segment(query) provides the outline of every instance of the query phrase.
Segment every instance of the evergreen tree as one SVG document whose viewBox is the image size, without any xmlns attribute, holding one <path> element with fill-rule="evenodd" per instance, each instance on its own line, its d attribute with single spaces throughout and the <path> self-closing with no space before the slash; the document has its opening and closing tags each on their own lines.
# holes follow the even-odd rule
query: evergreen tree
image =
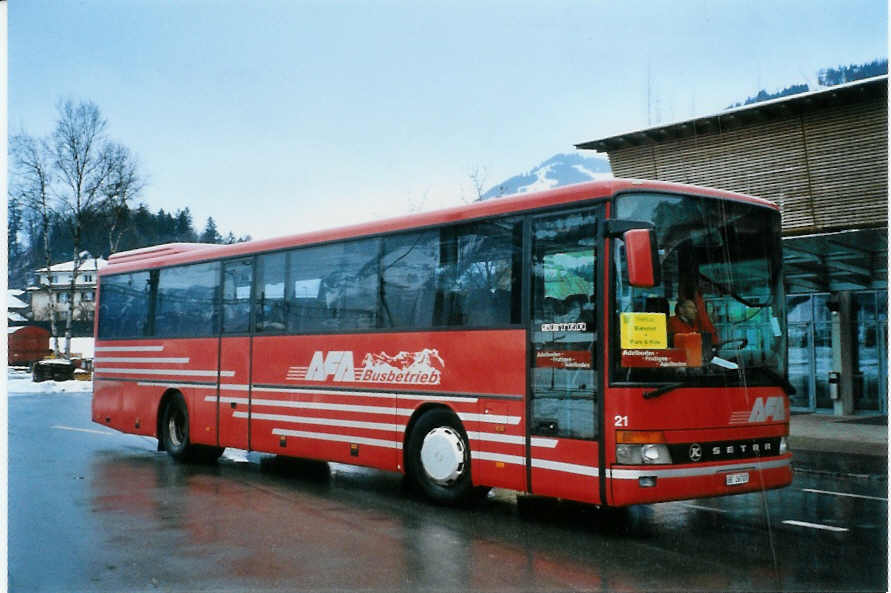
<svg viewBox="0 0 891 593">
<path fill-rule="evenodd" d="M 821 69 L 818 74 L 819 85 L 830 86 L 847 83 L 866 78 L 887 74 L 888 70 L 888 59 L 876 60 L 866 64 L 840 66 L 836 68 Z"/>
<path fill-rule="evenodd" d="M 182 210 L 178 211 L 176 215 L 176 227 L 175 231 L 176 235 L 176 240 L 179 242 L 196 242 L 198 238 L 193 226 L 191 214 L 189 208 L 187 207 Z"/>
<path fill-rule="evenodd" d="M 8 241 L 7 251 L 8 261 L 8 286 L 12 287 L 23 286 L 25 282 L 22 265 L 23 261 L 23 249 L 19 239 L 20 234 L 23 230 L 23 216 L 21 198 L 14 196 L 10 196 L 8 203 L 8 233 L 7 237 Z"/>
<path fill-rule="evenodd" d="M 216 224 L 212 217 L 209 217 L 204 230 L 199 239 L 200 242 L 205 243 L 212 243 L 217 244 L 222 242 L 222 238 L 217 229 Z"/>
</svg>

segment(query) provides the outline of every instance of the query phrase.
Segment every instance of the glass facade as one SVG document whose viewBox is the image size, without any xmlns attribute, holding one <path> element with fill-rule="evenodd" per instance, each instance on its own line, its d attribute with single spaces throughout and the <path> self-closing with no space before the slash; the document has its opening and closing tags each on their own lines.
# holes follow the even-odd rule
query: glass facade
<svg viewBox="0 0 891 593">
<path fill-rule="evenodd" d="M 798 392 L 791 397 L 792 408 L 804 411 L 829 411 L 833 409 L 833 401 L 830 395 L 829 374 L 834 369 L 832 342 L 832 313 L 829 307 L 830 293 L 790 294 L 787 298 L 789 336 L 789 379 Z M 851 313 L 854 330 L 853 383 L 854 413 L 887 413 L 887 290 L 856 291 L 851 294 L 852 309 Z"/>
</svg>

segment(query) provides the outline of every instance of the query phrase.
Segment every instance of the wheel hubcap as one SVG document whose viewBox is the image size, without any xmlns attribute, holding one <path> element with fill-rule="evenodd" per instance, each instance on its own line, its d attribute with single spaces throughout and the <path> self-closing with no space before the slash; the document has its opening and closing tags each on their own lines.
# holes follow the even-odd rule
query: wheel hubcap
<svg viewBox="0 0 891 593">
<path fill-rule="evenodd" d="M 449 427 L 436 427 L 425 436 L 420 453 L 421 464 L 428 477 L 434 482 L 441 485 L 449 485 L 455 482 L 465 472 L 465 446 L 462 438 L 458 432 Z"/>
<path fill-rule="evenodd" d="M 183 445 L 184 437 L 183 416 L 178 412 L 174 412 L 169 419 L 168 430 L 170 440 L 172 445 L 177 448 Z"/>
</svg>

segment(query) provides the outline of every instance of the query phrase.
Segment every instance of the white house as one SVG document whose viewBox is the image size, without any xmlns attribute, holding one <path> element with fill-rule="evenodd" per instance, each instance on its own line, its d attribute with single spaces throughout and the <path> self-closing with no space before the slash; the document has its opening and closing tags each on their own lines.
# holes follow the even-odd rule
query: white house
<svg viewBox="0 0 891 593">
<path fill-rule="evenodd" d="M 56 311 L 56 319 L 62 321 L 66 319 L 68 308 L 69 292 L 74 265 L 73 260 L 37 270 L 37 286 L 27 287 L 31 297 L 31 308 L 34 321 L 49 321 L 49 303 L 52 298 Z M 94 315 L 96 287 L 98 272 L 108 263 L 103 258 L 91 258 L 88 253 L 81 261 L 75 282 L 74 303 L 74 320 L 92 321 Z"/>
</svg>

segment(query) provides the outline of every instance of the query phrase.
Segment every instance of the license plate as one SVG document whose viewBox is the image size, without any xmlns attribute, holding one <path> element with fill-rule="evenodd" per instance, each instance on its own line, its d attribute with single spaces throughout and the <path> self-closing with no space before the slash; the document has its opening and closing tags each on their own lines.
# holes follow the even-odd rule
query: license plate
<svg viewBox="0 0 891 593">
<path fill-rule="evenodd" d="M 725 482 L 727 486 L 731 486 L 745 484 L 749 482 L 749 472 L 744 472 L 742 473 L 736 473 L 726 474 L 725 478 Z"/>
</svg>

